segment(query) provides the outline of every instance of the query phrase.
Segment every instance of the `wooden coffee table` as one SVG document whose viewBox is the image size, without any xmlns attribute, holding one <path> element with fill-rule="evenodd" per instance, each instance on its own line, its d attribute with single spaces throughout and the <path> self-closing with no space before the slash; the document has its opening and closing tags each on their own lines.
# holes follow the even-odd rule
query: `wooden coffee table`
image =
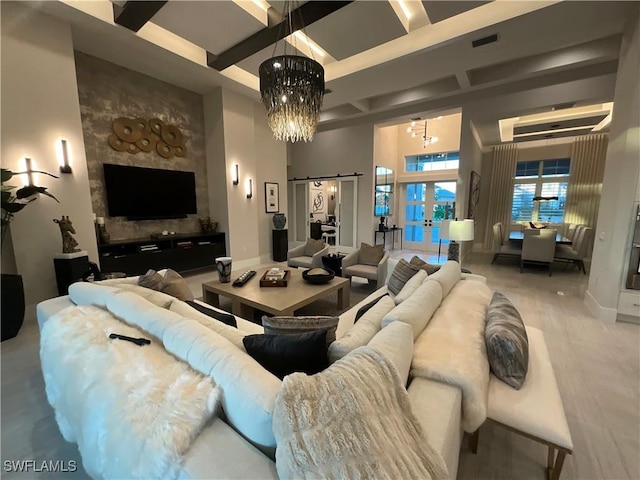
<svg viewBox="0 0 640 480">
<path fill-rule="evenodd" d="M 253 320 L 254 308 L 274 315 L 291 316 L 298 309 L 337 291 L 337 303 L 339 308 L 344 309 L 349 306 L 350 298 L 350 281 L 344 278 L 336 277 L 327 283 L 320 285 L 312 284 L 302 279 L 302 269 L 289 268 L 291 274 L 287 287 L 260 287 L 260 279 L 269 268 L 256 269 L 256 275 L 241 287 L 233 287 L 232 283 L 220 283 L 217 279 L 210 282 L 203 283 L 203 301 L 219 308 L 219 296 L 229 297 L 232 302 L 232 313 L 248 320 Z"/>
</svg>

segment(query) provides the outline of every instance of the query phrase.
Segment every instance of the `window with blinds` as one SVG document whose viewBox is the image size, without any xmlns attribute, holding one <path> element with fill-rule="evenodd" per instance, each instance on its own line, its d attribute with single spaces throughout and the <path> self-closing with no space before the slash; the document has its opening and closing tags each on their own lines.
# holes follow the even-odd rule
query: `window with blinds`
<svg viewBox="0 0 640 480">
<path fill-rule="evenodd" d="M 512 222 L 526 222 L 530 221 L 552 223 L 562 223 L 564 218 L 570 163 L 570 159 L 552 159 L 546 160 L 518 162 L 516 166 L 515 179 L 512 202 Z"/>
</svg>

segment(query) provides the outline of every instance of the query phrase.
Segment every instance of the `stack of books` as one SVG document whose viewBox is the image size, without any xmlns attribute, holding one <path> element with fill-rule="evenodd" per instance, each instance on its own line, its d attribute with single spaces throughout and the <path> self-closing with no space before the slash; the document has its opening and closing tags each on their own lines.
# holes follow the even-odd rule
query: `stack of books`
<svg viewBox="0 0 640 480">
<path fill-rule="evenodd" d="M 158 246 L 155 244 L 149 244 L 147 245 L 142 245 L 139 247 L 139 251 L 142 252 L 153 251 L 158 250 Z"/>
<path fill-rule="evenodd" d="M 272 281 L 283 280 L 286 274 L 286 273 L 283 269 L 273 268 L 268 271 L 265 274 L 263 278 L 266 281 Z"/>
<path fill-rule="evenodd" d="M 192 246 L 192 242 L 190 241 L 180 241 L 176 243 L 177 247 L 183 248 Z"/>
</svg>

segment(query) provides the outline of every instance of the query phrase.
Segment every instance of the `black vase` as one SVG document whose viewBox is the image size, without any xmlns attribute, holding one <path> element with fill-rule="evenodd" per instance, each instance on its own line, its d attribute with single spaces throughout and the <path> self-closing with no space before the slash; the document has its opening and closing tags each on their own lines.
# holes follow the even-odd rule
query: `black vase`
<svg viewBox="0 0 640 480">
<path fill-rule="evenodd" d="M 1 342 L 14 337 L 19 333 L 24 320 L 25 308 L 25 304 L 24 291 L 22 277 L 19 275 L 5 274 L 1 274 L 0 282 L 1 305 L 0 303 L 1 325 Z"/>
</svg>

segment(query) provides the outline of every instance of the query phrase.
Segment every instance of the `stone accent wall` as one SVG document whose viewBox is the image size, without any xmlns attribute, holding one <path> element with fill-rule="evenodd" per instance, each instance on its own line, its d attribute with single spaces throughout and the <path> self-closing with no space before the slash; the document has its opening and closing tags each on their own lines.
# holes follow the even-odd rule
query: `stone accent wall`
<svg viewBox="0 0 640 480">
<path fill-rule="evenodd" d="M 202 96 L 197 94 L 100 59 L 75 51 L 75 58 L 79 97 L 93 211 L 99 217 L 105 217 L 106 228 L 112 239 L 140 238 L 166 230 L 181 233 L 200 232 L 198 217 L 209 217 L 204 131 L 204 117 Z M 187 171 L 195 172 L 198 214 L 182 219 L 129 221 L 124 217 L 109 217 L 104 182 L 103 163 Z M 107 140 L 112 132 L 112 121 L 118 117 L 137 118 L 159 118 L 164 122 L 178 127 L 184 136 L 187 153 L 183 158 L 176 157 L 165 159 L 155 152 L 131 154 L 126 152 L 118 152 L 110 147 Z M 150 194 L 172 195 L 172 192 L 154 192 L 152 186 L 148 186 Z"/>
</svg>

